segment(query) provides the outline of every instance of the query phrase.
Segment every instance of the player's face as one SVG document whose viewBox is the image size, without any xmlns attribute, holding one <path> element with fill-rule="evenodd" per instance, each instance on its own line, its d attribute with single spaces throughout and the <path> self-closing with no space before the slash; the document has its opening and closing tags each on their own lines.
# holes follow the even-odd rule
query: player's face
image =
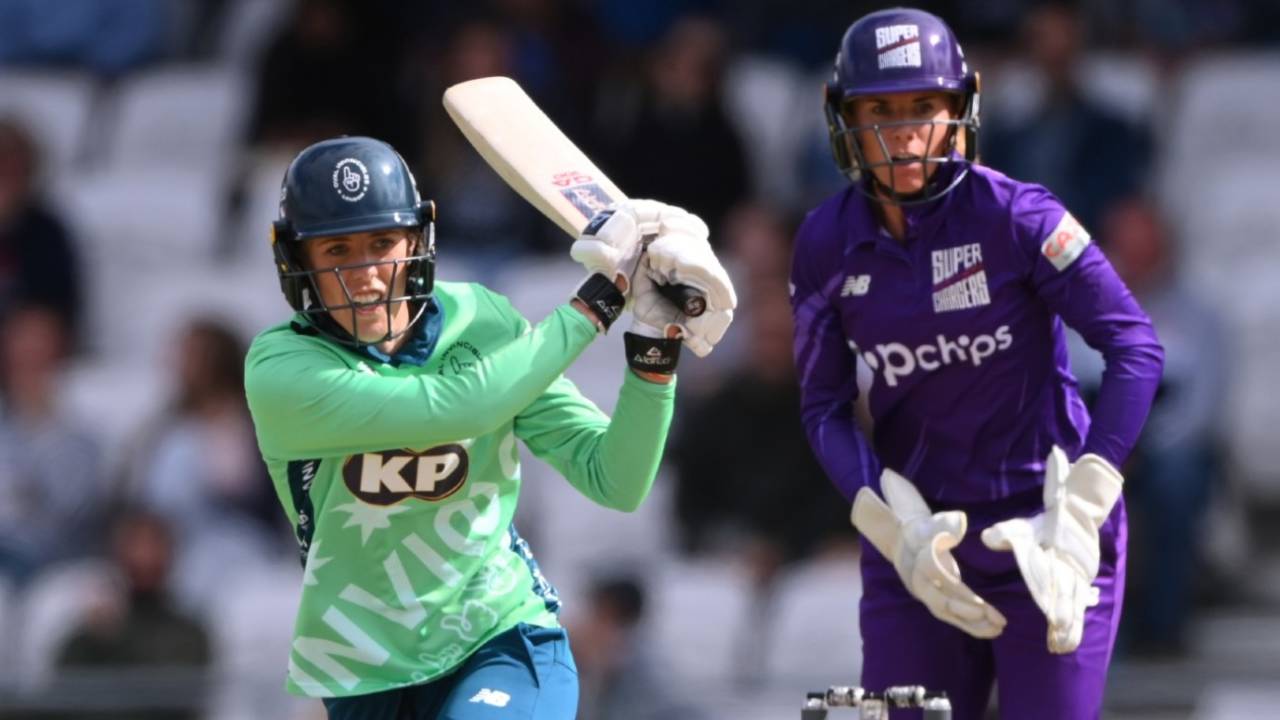
<svg viewBox="0 0 1280 720">
<path fill-rule="evenodd" d="M 935 123 L 954 119 L 954 96 L 944 92 L 932 91 L 863 96 L 854 98 L 844 108 L 845 120 L 851 126 L 865 128 L 856 133 L 865 159 L 879 182 L 901 194 L 908 195 L 922 191 L 928 179 L 936 169 L 936 162 L 925 163 L 922 158 L 942 156 L 950 134 L 948 126 Z"/>
<path fill-rule="evenodd" d="M 307 266 L 313 271 L 321 298 L 331 317 L 346 331 L 361 342 L 377 343 L 389 335 L 403 332 L 412 316 L 406 301 L 387 302 L 390 298 L 404 297 L 407 280 L 407 263 L 401 262 L 411 254 L 416 238 L 407 230 L 381 230 L 354 234 L 313 239 L 303 244 Z"/>
</svg>

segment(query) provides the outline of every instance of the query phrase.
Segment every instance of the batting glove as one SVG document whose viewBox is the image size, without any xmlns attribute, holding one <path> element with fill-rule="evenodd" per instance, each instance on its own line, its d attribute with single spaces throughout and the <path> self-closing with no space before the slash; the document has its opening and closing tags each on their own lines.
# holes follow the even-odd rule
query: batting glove
<svg viewBox="0 0 1280 720">
<path fill-rule="evenodd" d="M 1048 649 L 1056 655 L 1076 651 L 1082 639 L 1085 609 L 1098 603 L 1098 589 L 1092 585 L 1097 576 L 1100 559 L 1099 529 L 1122 493 L 1123 478 L 1115 468 L 1097 455 L 1087 453 L 1072 465 L 1063 450 L 1055 446 L 1047 459 L 1044 492 L 1045 512 L 1033 518 L 1017 518 L 997 523 L 982 533 L 982 541 L 993 550 L 1013 552 L 1020 571 L 1036 603 L 1048 619 Z"/>
<path fill-rule="evenodd" d="M 612 280 L 622 288 L 625 296 L 631 297 L 631 276 L 637 271 L 645 237 L 659 235 L 662 215 L 678 209 L 652 200 L 624 200 L 612 204 L 606 209 L 594 215 L 570 249 L 571 258 L 585 266 L 589 274 L 601 274 Z"/>
<path fill-rule="evenodd" d="M 737 302 L 732 282 L 709 244 L 707 225 L 695 215 L 667 206 L 672 212 L 664 212 L 658 236 L 647 244 L 640 271 L 636 274 L 633 310 L 633 332 L 652 337 L 681 337 L 688 348 L 700 357 L 706 357 L 723 337 L 732 321 Z M 655 289 L 657 284 L 668 285 L 683 284 L 699 292 L 705 299 L 705 311 L 696 318 L 686 315 Z"/>
<path fill-rule="evenodd" d="M 852 523 L 878 551 L 891 561 L 909 592 L 923 603 L 935 617 L 956 627 L 977 638 L 988 639 L 998 636 L 1007 624 L 1004 616 L 970 589 L 961 579 L 958 565 L 950 551 L 961 542 L 966 530 L 968 518 L 960 511 L 932 513 L 925 501 L 910 481 L 887 467 L 881 475 L 881 487 L 888 505 L 869 487 L 862 487 L 855 497 L 852 513 Z"/>
</svg>

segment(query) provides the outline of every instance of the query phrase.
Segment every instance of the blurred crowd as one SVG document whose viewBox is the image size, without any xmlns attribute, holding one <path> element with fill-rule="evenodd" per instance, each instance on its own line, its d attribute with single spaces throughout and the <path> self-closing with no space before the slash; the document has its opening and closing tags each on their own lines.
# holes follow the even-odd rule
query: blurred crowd
<svg viewBox="0 0 1280 720">
<path fill-rule="evenodd" d="M 677 416 L 656 495 L 637 517 L 621 521 L 567 499 L 547 470 L 528 462 L 521 520 L 553 582 L 561 583 L 583 683 L 583 720 L 722 716 L 670 673 L 741 688 L 804 666 L 775 667 L 807 613 L 811 637 L 856 640 L 856 548 L 846 505 L 816 466 L 799 423 L 786 286 L 792 233 L 805 210 L 845 183 L 830 160 L 818 93 L 847 23 L 884 3 L 819 0 L 478 0 L 468 3 L 368 0 L 0 0 L 0 715 L 43 717 L 314 717 L 318 706 L 281 704 L 289 618 L 300 576 L 289 529 L 257 452 L 243 394 L 242 355 L 253 333 L 287 316 L 265 242 L 286 161 L 305 145 L 336 134 L 368 134 L 392 142 L 414 169 L 424 196 L 436 199 L 440 274 L 493 285 L 531 316 L 547 304 L 545 276 L 565 271 L 566 240 L 487 168 L 440 109 L 442 89 L 473 76 L 512 75 L 627 194 L 678 203 L 706 219 L 738 285 L 742 311 L 720 352 L 683 370 Z M 1273 198 L 1280 148 L 1269 122 L 1280 110 L 1280 5 L 1266 0 L 1184 0 L 1161 2 L 943 0 L 914 3 L 947 19 L 983 77 L 981 161 L 1054 191 L 1088 228 L 1153 318 L 1169 356 L 1155 411 L 1125 472 L 1134 532 L 1120 656 L 1183 657 L 1197 607 L 1280 601 L 1245 583 L 1243 569 L 1277 550 L 1264 527 L 1280 499 L 1274 375 L 1279 297 L 1266 275 L 1280 267 L 1280 209 Z M 727 623 L 722 656 L 671 658 L 669 638 Z M 810 659 L 826 676 L 800 679 L 791 692 L 856 678 L 857 647 Z M 1100 360 L 1081 344 L 1072 357 L 1085 393 L 1097 385 Z M 622 372 L 621 351 L 580 379 L 597 403 L 592 378 Z M 169 690 L 140 685 L 146 713 L 128 703 L 140 667 Z M 640 543 L 595 541 L 615 531 Z"/>
</svg>

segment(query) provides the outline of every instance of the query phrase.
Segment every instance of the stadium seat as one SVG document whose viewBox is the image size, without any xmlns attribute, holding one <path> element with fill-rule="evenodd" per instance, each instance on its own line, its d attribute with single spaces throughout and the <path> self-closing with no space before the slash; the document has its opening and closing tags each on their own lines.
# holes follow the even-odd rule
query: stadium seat
<svg viewBox="0 0 1280 720">
<path fill-rule="evenodd" d="M 39 143 L 48 165 L 44 173 L 46 177 L 57 177 L 69 173 L 81 157 L 94 104 L 95 85 L 89 74 L 73 72 L 32 71 L 5 69 L 0 72 L 0 116 L 13 115 L 24 123 Z"/>
<path fill-rule="evenodd" d="M 21 595 L 20 602 L 16 660 L 13 677 L 20 687 L 30 689 L 42 687 L 51 679 L 61 647 L 77 629 L 95 603 L 112 595 L 111 584 L 115 581 L 109 567 L 97 560 L 86 560 L 73 563 L 52 566 L 30 582 Z"/>
<path fill-rule="evenodd" d="M 1163 86 L 1158 70 L 1148 58 L 1136 53 L 1094 52 L 1082 57 L 1077 70 L 1077 76 L 1081 87 L 1093 100 L 1122 115 L 1132 123 L 1145 124 L 1150 122 Z"/>
<path fill-rule="evenodd" d="M 297 718 L 297 706 L 302 701 L 284 693 L 283 686 L 302 583 L 302 571 L 295 562 L 266 567 L 259 565 L 251 572 L 236 573 L 224 580 L 217 604 L 206 617 L 213 645 L 215 685 L 209 717 L 215 720 L 233 720 L 250 717 Z"/>
<path fill-rule="evenodd" d="M 857 557 L 834 560 L 819 560 L 800 565 L 779 579 L 768 657 L 768 675 L 775 680 L 788 680 L 821 688 L 831 685 L 850 685 L 858 683 L 861 671 L 862 643 L 858 622 L 858 605 L 862 587 Z"/>
<path fill-rule="evenodd" d="M 0 576 L 0 678 L 12 678 L 16 659 L 15 654 L 15 639 L 19 626 L 19 619 L 17 611 L 17 597 L 16 590 L 6 578 Z M 6 680 L 0 679 L 0 688 L 4 688 L 9 684 Z"/>
<path fill-rule="evenodd" d="M 101 467 L 108 473 L 114 472 L 125 458 L 128 447 L 145 421 L 159 411 L 165 399 L 165 384 L 157 381 L 157 370 L 148 366 L 102 358 L 78 358 L 66 369 L 60 389 L 60 405 L 69 417 L 92 430 L 95 438 L 101 443 L 102 457 Z"/>
<path fill-rule="evenodd" d="M 1236 52 L 1204 56 L 1191 62 L 1180 74 L 1169 95 L 1172 103 L 1167 133 L 1161 140 L 1167 151 L 1159 171 L 1158 190 L 1176 220 L 1182 220 L 1202 202 L 1201 194 L 1206 188 L 1203 175 L 1206 167 L 1225 166 L 1237 161 L 1277 156 L 1280 152 L 1280 136 L 1274 130 L 1274 118 L 1280 115 L 1280 94 L 1258 89 L 1280 87 L 1280 52 Z"/>
<path fill-rule="evenodd" d="M 821 115 L 819 84 L 809 82 L 792 66 L 784 62 L 751 55 L 741 55 L 731 61 L 726 71 L 724 86 L 724 101 L 728 115 L 738 132 L 748 156 L 754 181 L 752 185 L 761 196 L 773 198 L 780 205 L 790 204 L 797 189 L 796 174 L 796 159 L 810 123 L 797 121 L 797 106 L 807 109 L 807 120 Z"/>
<path fill-rule="evenodd" d="M 520 261 L 511 263 L 500 272 L 489 287 L 507 296 L 518 311 L 533 323 L 542 320 L 556 307 L 566 302 L 586 274 L 582 267 L 568 258 L 567 243 L 565 255 L 561 258 Z M 622 333 L 616 331 L 595 340 L 565 373 L 588 397 L 606 412 L 612 412 L 625 367 Z M 442 272 L 448 272 L 454 260 L 443 249 L 440 264 Z M 622 328 L 630 322 L 629 316 L 619 321 Z"/>
<path fill-rule="evenodd" d="M 168 167 L 203 168 L 224 171 L 234 168 L 251 98 L 250 84 L 245 75 L 235 70 L 214 66 L 189 65 L 185 66 L 164 66 L 127 77 L 112 95 L 113 112 L 109 117 L 110 129 L 105 142 L 104 166 L 114 169 L 144 168 L 148 170 Z"/>
<path fill-rule="evenodd" d="M 238 188 L 242 201 L 237 213 L 228 224 L 231 234 L 224 245 L 228 250 L 233 262 L 261 261 L 271 266 L 271 254 L 269 250 L 270 224 L 278 218 L 282 181 L 292 157 L 286 154 L 266 151 L 255 151 L 246 156 L 243 172 L 237 176 Z"/>
<path fill-rule="evenodd" d="M 716 686 L 728 684 L 742 661 L 745 636 L 759 631 L 750 625 L 753 593 L 745 574 L 734 562 L 721 558 L 672 562 L 649 575 L 650 608 L 646 612 L 656 647 L 658 660 L 667 664 L 669 674 L 686 682 L 688 688 L 696 689 L 704 685 Z"/>
<path fill-rule="evenodd" d="M 224 8 L 217 31 L 217 42 L 216 53 L 221 62 L 230 66 L 247 69 L 256 68 L 281 27 L 290 17 L 296 4 L 295 0 L 233 0 L 224 4 Z"/>
<path fill-rule="evenodd" d="M 206 306 L 258 311 L 254 291 L 275 292 L 274 287 L 249 287 L 232 274 L 220 272 L 214 261 L 222 242 L 224 191 L 219 175 L 189 169 L 134 170 L 95 174 L 63 183 L 58 196 L 80 244 L 87 294 L 89 349 L 107 353 L 111 359 L 152 359 L 160 342 L 158 332 L 167 319 Z"/>
<path fill-rule="evenodd" d="M 1274 280 L 1275 267 L 1280 266 L 1280 206 L 1275 201 L 1274 167 L 1261 158 L 1237 159 L 1230 163 L 1208 165 L 1196 174 L 1197 201 L 1181 212 L 1182 220 L 1173 225 L 1179 238 L 1184 280 L 1220 313 L 1233 346 L 1223 350 L 1230 385 L 1226 404 L 1224 437 L 1231 457 L 1251 497 L 1280 498 L 1280 445 L 1275 444 L 1273 428 L 1280 424 L 1280 410 L 1271 393 L 1259 390 L 1274 385 L 1274 369 L 1280 362 L 1280 343 L 1273 329 L 1280 325 L 1280 292 Z"/>
</svg>

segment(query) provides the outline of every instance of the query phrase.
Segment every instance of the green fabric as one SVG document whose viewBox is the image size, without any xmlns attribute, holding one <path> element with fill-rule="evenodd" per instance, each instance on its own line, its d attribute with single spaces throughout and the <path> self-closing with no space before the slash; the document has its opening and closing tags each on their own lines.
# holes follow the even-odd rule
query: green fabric
<svg viewBox="0 0 1280 720">
<path fill-rule="evenodd" d="M 674 385 L 649 384 L 626 370 L 612 422 L 561 374 L 597 334 L 594 325 L 567 304 L 533 327 L 503 298 L 475 284 L 438 283 L 434 294 L 446 316 L 433 356 L 422 366 L 382 364 L 316 336 L 295 333 L 287 322 L 257 336 L 246 359 L 246 389 L 260 447 L 284 510 L 297 530 L 308 559 L 286 685 L 291 693 L 322 697 L 364 694 L 431 680 L 451 671 L 491 638 L 521 623 L 555 627 L 558 602 L 511 525 L 520 488 L 517 437 L 586 495 L 604 506 L 631 511 L 648 495 L 673 413 Z"/>
</svg>

